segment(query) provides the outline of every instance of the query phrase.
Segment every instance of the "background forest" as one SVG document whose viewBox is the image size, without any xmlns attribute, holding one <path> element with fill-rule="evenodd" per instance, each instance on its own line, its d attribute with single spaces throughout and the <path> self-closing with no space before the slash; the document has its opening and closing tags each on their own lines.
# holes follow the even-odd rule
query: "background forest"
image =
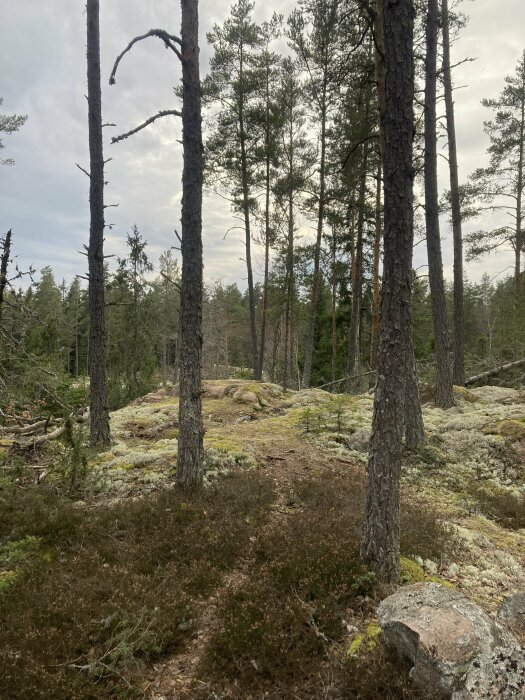
<svg viewBox="0 0 525 700">
<path fill-rule="evenodd" d="M 225 236 L 241 231 L 246 244 L 246 285 L 207 284 L 204 305 L 204 377 L 262 377 L 291 388 L 318 386 L 356 375 L 358 386 L 374 364 L 379 299 L 382 211 L 373 45 L 366 4 L 304 1 L 287 19 L 278 14 L 258 26 L 253 20 L 253 4 L 239 0 L 226 21 L 207 36 L 213 54 L 203 87 L 205 110 L 205 169 L 207 188 L 228 200 L 237 223 Z M 520 293 L 521 201 L 523 163 L 516 152 L 524 142 L 515 136 L 523 132 L 524 68 L 522 59 L 515 75 L 507 78 L 500 99 L 485 100 L 487 115 L 496 117 L 484 125 L 491 142 L 487 155 L 489 166 L 478 169 L 460 189 L 463 220 L 497 224 L 467 235 L 467 259 L 478 258 L 501 246 L 514 248 L 517 261 L 513 279 L 485 274 L 479 283 L 464 282 L 465 367 L 467 376 L 523 357 L 525 337 Z M 29 276 L 20 271 L 6 275 L 2 328 L 4 350 L 1 373 L 5 399 L 21 410 L 38 401 L 84 402 L 87 371 L 88 303 L 84 281 L 78 277 L 69 285 L 55 278 L 51 266 Z M 154 388 L 161 381 L 177 382 L 180 276 L 177 239 L 154 266 L 147 245 L 148 232 L 133 226 L 127 236 L 127 255 L 106 263 L 109 405 L 113 410 Z M 414 348 L 421 379 L 433 380 L 434 329 L 426 267 L 414 271 L 412 320 Z M 452 41 L 460 37 L 466 18 L 455 5 L 447 19 Z M 424 13 L 416 21 L 416 64 L 423 70 Z M 253 247 L 264 250 L 263 279 L 254 282 Z M 454 328 L 452 282 L 446 289 L 449 328 Z M 441 200 L 442 226 L 449 223 L 450 194 Z M 438 109 L 444 110 L 442 72 L 438 72 Z M 416 133 L 416 155 L 422 166 L 423 142 Z M 17 120 L 6 133 L 23 127 L 23 117 L 3 117 Z M 422 197 L 422 177 L 416 176 L 416 192 Z M 441 130 L 443 150 L 451 142 Z M 422 130 L 422 105 L 415 124 Z M 15 231 L 10 254 L 16 253 L 17 241 Z M 440 44 L 438 62 L 445 58 Z"/>
</svg>

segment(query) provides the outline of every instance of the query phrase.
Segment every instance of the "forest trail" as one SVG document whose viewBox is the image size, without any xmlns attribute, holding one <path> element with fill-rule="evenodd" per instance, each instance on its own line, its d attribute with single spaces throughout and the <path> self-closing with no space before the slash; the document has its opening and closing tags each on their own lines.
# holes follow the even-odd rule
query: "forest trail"
<svg viewBox="0 0 525 700">
<path fill-rule="evenodd" d="M 283 527 L 283 522 L 293 517 L 303 506 L 294 495 L 293 485 L 315 473 L 323 478 L 329 478 L 331 472 L 352 469 L 359 471 L 359 467 L 337 456 L 328 455 L 321 449 L 297 438 L 273 437 L 269 433 L 258 439 L 253 454 L 260 466 L 258 471 L 273 482 L 275 498 L 264 523 L 252 537 L 236 568 L 225 575 L 219 588 L 210 596 L 199 602 L 199 618 L 196 624 L 196 633 L 185 651 L 155 665 L 154 674 L 145 687 L 146 697 L 152 700 L 175 700 L 194 697 L 195 691 L 208 692 L 213 698 L 213 686 L 199 677 L 202 661 L 210 640 L 222 621 L 217 613 L 226 596 L 235 592 L 248 583 L 256 562 L 256 551 L 261 541 L 271 537 Z M 260 421 L 264 426 L 264 417 Z"/>
<path fill-rule="evenodd" d="M 383 645 L 375 643 L 377 604 L 389 591 L 377 583 L 359 556 L 368 444 L 373 407 L 372 395 L 337 395 L 315 389 L 287 393 L 276 385 L 239 380 L 217 380 L 204 382 L 205 452 L 205 488 L 203 494 L 187 495 L 174 488 L 173 469 L 176 461 L 178 397 L 170 387 L 148 395 L 111 414 L 113 442 L 109 451 L 90 455 L 82 492 L 61 501 L 66 525 L 57 531 L 53 491 L 65 478 L 55 465 L 67 458 L 69 448 L 58 440 L 25 454 L 26 465 L 4 464 L 4 479 L 15 479 L 5 490 L 20 499 L 16 541 L 4 550 L 5 584 L 29 567 L 39 572 L 38 589 L 47 602 L 36 601 L 31 577 L 20 577 L 21 591 L 10 605 L 14 621 L 4 631 L 6 649 L 23 646 L 24 626 L 36 615 L 55 621 L 57 610 L 80 619 L 77 627 L 55 628 L 44 621 L 36 631 L 45 643 L 37 657 L 32 652 L 20 662 L 31 692 L 45 680 L 48 689 L 71 683 L 70 660 L 84 669 L 100 669 L 111 651 L 115 671 L 102 666 L 100 693 L 131 681 L 138 696 L 153 700 L 259 699 L 417 698 L 404 671 L 389 660 Z M 422 391 L 426 441 L 417 451 L 404 454 L 401 496 L 401 584 L 431 581 L 454 587 L 493 614 L 504 597 L 522 590 L 525 570 L 525 392 L 501 387 L 484 387 L 471 390 L 455 388 L 455 407 L 444 411 L 435 407 Z M 60 638 L 66 671 L 57 681 L 47 656 L 48 637 Z M 9 495 L 4 501 L 4 527 L 12 531 L 13 514 Z M 74 679 L 88 693 L 90 678 L 81 670 Z M 119 637 L 121 628 L 135 634 L 131 648 Z M 10 459 L 9 436 L 3 435 L 4 459 Z M 47 475 L 36 483 L 41 468 Z"/>
</svg>

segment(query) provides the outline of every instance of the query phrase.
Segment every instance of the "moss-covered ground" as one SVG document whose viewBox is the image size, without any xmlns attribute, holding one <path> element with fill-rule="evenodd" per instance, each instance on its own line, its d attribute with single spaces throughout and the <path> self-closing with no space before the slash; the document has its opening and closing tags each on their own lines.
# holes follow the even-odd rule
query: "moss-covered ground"
<svg viewBox="0 0 525 700">
<path fill-rule="evenodd" d="M 19 454 L 2 438 L 0 494 L 0 698 L 129 698 L 169 699 L 348 698 L 417 698 L 405 668 L 386 651 L 374 620 L 377 601 L 390 591 L 379 586 L 359 555 L 367 450 L 373 403 L 372 395 L 355 397 L 314 390 L 284 393 L 278 386 L 237 380 L 204 383 L 206 490 L 201 494 L 182 494 L 173 486 L 177 449 L 178 396 L 163 389 L 111 414 L 113 444 L 106 453 L 86 454 L 81 479 L 71 488 L 71 449 L 56 441 L 42 451 Z M 402 583 L 430 580 L 461 589 L 491 612 L 504 596 L 522 589 L 525 572 L 525 445 L 520 427 L 525 424 L 525 394 L 514 390 L 490 387 L 456 392 L 456 406 L 446 412 L 425 404 L 426 443 L 415 452 L 405 454 L 403 467 Z"/>
</svg>

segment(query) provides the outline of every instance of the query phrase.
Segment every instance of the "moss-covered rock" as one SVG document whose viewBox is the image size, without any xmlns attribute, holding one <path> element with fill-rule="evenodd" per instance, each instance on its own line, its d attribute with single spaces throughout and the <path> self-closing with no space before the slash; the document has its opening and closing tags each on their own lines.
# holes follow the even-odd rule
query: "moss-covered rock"
<svg viewBox="0 0 525 700">
<path fill-rule="evenodd" d="M 483 427 L 483 431 L 485 434 L 496 435 L 512 439 L 513 440 L 521 440 L 525 439 L 525 419 L 518 420 L 514 419 L 505 419 L 497 422 L 489 424 Z"/>
</svg>

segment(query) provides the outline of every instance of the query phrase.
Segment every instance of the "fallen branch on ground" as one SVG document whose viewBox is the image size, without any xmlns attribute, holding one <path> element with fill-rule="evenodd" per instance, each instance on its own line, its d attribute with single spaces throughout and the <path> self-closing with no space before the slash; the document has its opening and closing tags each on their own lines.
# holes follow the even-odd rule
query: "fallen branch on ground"
<svg viewBox="0 0 525 700">
<path fill-rule="evenodd" d="M 499 366 L 487 371 L 471 377 L 465 380 L 465 386 L 472 384 L 477 383 L 481 380 L 496 376 L 501 373 L 514 368 L 525 365 L 525 358 L 519 360 Z"/>
</svg>

